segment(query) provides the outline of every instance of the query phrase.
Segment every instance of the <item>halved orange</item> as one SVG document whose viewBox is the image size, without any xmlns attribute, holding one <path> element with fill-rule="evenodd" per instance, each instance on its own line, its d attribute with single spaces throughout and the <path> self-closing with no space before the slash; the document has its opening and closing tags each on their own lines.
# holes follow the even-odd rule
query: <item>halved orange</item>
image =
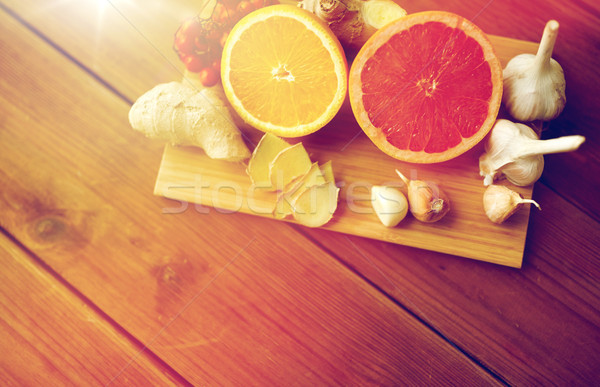
<svg viewBox="0 0 600 387">
<path fill-rule="evenodd" d="M 284 137 L 298 137 L 314 132 L 328 123 L 339 110 L 344 100 L 347 89 L 347 64 L 342 47 L 332 31 L 314 15 L 307 11 L 291 5 L 274 5 L 252 12 L 237 23 L 229 34 L 223 52 L 221 69 L 223 86 L 228 100 L 243 120 L 257 129 Z"/>
<path fill-rule="evenodd" d="M 455 14 L 439 11 L 430 11 L 413 14 L 394 21 L 376 32 L 361 49 L 351 67 L 349 79 L 349 96 L 353 112 L 360 126 L 377 147 L 394 158 L 413 163 L 434 163 L 451 159 L 465 152 L 482 140 L 493 126 L 499 110 L 502 94 L 502 68 L 491 44 L 485 34 L 471 22 Z"/>
</svg>

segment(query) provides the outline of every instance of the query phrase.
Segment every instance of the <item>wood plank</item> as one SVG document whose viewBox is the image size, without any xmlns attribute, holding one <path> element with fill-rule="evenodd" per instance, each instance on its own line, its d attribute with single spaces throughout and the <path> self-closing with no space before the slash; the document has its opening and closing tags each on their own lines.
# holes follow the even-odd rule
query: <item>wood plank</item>
<svg viewBox="0 0 600 387">
<path fill-rule="evenodd" d="M 323 227 L 329 230 L 481 260 L 514 267 L 521 267 L 528 222 L 528 208 L 502 225 L 489 222 L 483 210 L 482 199 L 485 188 L 479 175 L 478 157 L 484 152 L 480 146 L 449 162 L 426 165 L 416 165 L 398 161 L 380 152 L 362 132 L 347 106 L 326 128 L 301 140 L 314 161 L 321 163 L 332 160 L 337 185 L 341 187 L 339 204 L 332 220 Z M 265 194 L 253 188 L 245 172 L 246 165 L 211 160 L 199 149 L 167 146 L 158 172 L 155 193 L 169 198 L 272 218 L 272 214 L 277 198 L 276 194 Z M 393 170 L 398 169 L 410 178 L 430 181 L 440 185 L 450 198 L 450 213 L 442 220 L 433 224 L 420 222 L 410 216 L 396 228 L 387 228 L 381 224 L 370 204 L 370 189 L 372 185 L 393 184 L 406 190 Z M 491 40 L 503 65 L 512 57 L 523 52 L 536 53 L 537 44 L 493 36 Z M 533 187 L 515 188 L 525 197 L 530 198 Z M 245 133 L 255 145 L 259 138 L 253 129 Z"/>
<path fill-rule="evenodd" d="M 133 341 L 117 327 L 113 326 L 106 318 L 51 274 L 2 233 L 0 233 L 0 353 L 0 382 L 4 385 L 57 385 L 110 384 L 116 376 L 120 382 L 133 381 L 137 383 L 155 385 L 186 385 L 183 379 L 147 352 L 141 353 L 142 345 Z"/>
<path fill-rule="evenodd" d="M 565 385 L 594 383 L 600 375 L 598 344 L 600 340 L 600 288 L 598 280 L 600 273 L 597 248 L 600 244 L 600 225 L 541 184 L 536 190 L 534 197 L 544 210 L 532 212 L 524 267 L 519 271 L 486 264 L 472 264 L 467 269 L 461 260 L 434 253 L 420 254 L 414 249 L 382 243 L 375 244 L 359 237 L 340 237 L 335 234 L 307 230 L 307 234 L 346 264 L 439 331 L 450 337 L 456 344 L 503 378 L 510 385 L 554 384 Z"/>
<path fill-rule="evenodd" d="M 38 0 L 10 1 L 2 0 L 0 4 L 58 47 L 113 87 L 128 100 L 132 101 L 156 84 L 181 78 L 184 68 L 172 48 L 174 33 L 182 21 L 197 14 L 202 2 L 197 0 L 183 0 L 163 2 L 131 1 L 66 0 L 48 2 L 41 6 Z M 136 69 L 133 77 L 129 69 Z"/>
<path fill-rule="evenodd" d="M 557 53 L 562 53 L 560 59 L 567 72 L 569 100 L 566 113 L 573 119 L 573 123 L 564 130 L 577 132 L 584 128 L 589 142 L 598 136 L 594 134 L 597 98 L 592 92 L 594 83 L 587 81 L 595 75 L 589 71 L 600 56 L 586 54 L 595 51 L 594 40 L 586 36 L 595 34 L 597 21 L 597 9 L 589 3 L 587 9 L 584 2 L 570 3 L 551 2 L 540 6 L 539 2 L 520 3 L 518 9 L 507 10 L 505 2 L 493 2 L 477 21 L 486 31 L 499 34 L 511 34 L 512 37 L 532 40 L 538 37 L 544 22 L 551 17 L 561 16 L 562 29 L 558 44 Z M 552 160 L 559 157 L 556 165 L 568 163 L 559 155 L 547 157 L 548 164 L 547 171 L 554 177 L 564 179 L 552 187 L 592 215 L 597 216 L 598 203 L 590 192 L 598 192 L 594 187 L 598 180 L 588 176 L 596 176 L 597 164 L 592 157 L 594 146 L 585 145 L 581 150 L 586 152 L 584 157 L 567 166 L 565 173 L 557 173 L 563 168 L 551 167 Z M 428 264 L 437 264 L 453 272 L 453 276 L 458 278 L 466 273 L 474 272 L 469 277 L 473 286 L 464 286 L 464 292 L 475 300 L 477 290 L 482 278 L 494 278 L 496 271 L 504 272 L 504 268 L 495 268 L 489 272 L 473 269 L 487 266 L 461 260 L 449 259 L 445 256 L 413 249 L 373 243 L 380 251 L 372 254 L 397 254 L 398 259 L 405 265 L 412 267 L 424 267 Z M 59 19 L 63 12 L 49 12 L 36 14 L 36 25 L 48 32 L 66 31 L 61 45 L 68 46 L 70 40 L 74 38 L 72 32 L 86 36 L 91 33 L 91 29 L 72 29 L 73 18 Z M 467 3 L 463 2 L 452 2 L 426 1 L 410 5 L 414 7 L 441 8 L 453 10 L 468 16 L 476 13 L 479 7 L 490 2 L 481 0 Z M 558 284 L 554 292 L 562 297 L 559 284 L 577 285 L 576 281 L 568 279 L 563 270 L 568 274 L 572 268 L 554 267 L 555 258 L 548 257 L 545 266 L 548 273 L 541 276 L 541 282 Z M 155 76 L 162 71 L 157 67 L 142 76 L 124 80 L 124 85 L 137 82 L 141 84 L 137 96 L 157 82 L 148 80 L 146 84 L 140 79 Z M 491 286 L 486 288 L 486 299 L 498 297 L 497 293 L 504 293 L 507 298 L 514 292 L 503 287 L 495 289 Z M 423 282 L 435 281 L 431 278 L 446 278 L 446 275 L 431 274 L 425 269 L 420 275 Z M 550 237 L 545 240 L 548 246 L 545 250 L 553 249 L 563 241 L 560 232 L 553 241 Z M 437 298 L 443 296 L 447 289 L 442 289 L 438 293 L 435 289 L 419 295 L 423 297 Z M 460 303 L 447 298 L 447 309 L 461 309 Z M 489 313 L 492 319 L 498 314 L 491 304 L 489 309 L 479 312 L 485 317 Z M 94 53 L 94 45 L 82 44 L 81 49 L 84 54 Z M 117 66 L 101 65 L 102 70 L 113 69 L 115 74 L 124 74 Z M 118 62 L 123 60 L 116 56 L 110 58 L 107 54 L 102 63 Z M 27 1 L 20 1 L 10 4 L 27 11 Z M 454 319 L 453 324 L 466 326 L 463 331 L 468 332 L 468 324 L 462 320 Z M 546 226 L 542 224 L 531 229 L 544 234 Z M 346 238 L 336 234 L 323 232 L 327 238 Z M 524 272 L 529 269 L 530 259 L 526 255 Z M 577 41 L 572 51 L 567 50 L 566 45 Z M 165 201 L 165 206 L 176 206 L 179 204 Z M 149 71 L 150 60 L 148 66 L 140 67 L 141 71 Z M 399 250 L 410 251 L 410 254 L 398 254 Z M 512 277 L 507 274 L 501 278 L 509 281 Z M 112 189 L 111 185 L 105 184 L 101 189 Z M 579 290 L 576 286 L 572 297 L 576 297 Z M 141 54 L 141 50 L 135 50 L 134 55 Z M 576 223 L 573 230 L 580 230 Z M 451 332 L 442 332 L 451 337 Z M 555 224 L 562 224 L 559 218 Z M 354 243 L 361 239 L 353 238 Z M 528 288 L 524 287 L 522 291 L 527 292 Z M 531 281 L 537 281 L 534 275 Z M 515 280 L 509 283 L 521 283 Z M 187 211 L 194 211 L 191 206 Z M 548 211 L 545 205 L 544 214 Z M 74 7 L 78 2 L 72 2 Z M 90 42 L 83 37 L 84 42 Z M 588 120 L 590 125 L 584 125 Z M 486 340 L 480 335 L 480 340 Z M 161 151 L 154 147 L 154 151 Z M 507 273 L 514 273 L 508 269 Z M 587 282 L 594 282 L 593 278 Z M 166 80 L 172 79 L 169 75 Z"/>
<path fill-rule="evenodd" d="M 398 1 L 410 13 L 427 10 L 440 9 L 457 13 L 471 19 L 487 33 L 531 41 L 539 41 L 545 22 L 554 18 L 562 24 L 554 55 L 564 67 L 567 81 L 567 106 L 562 115 L 550 123 L 544 136 L 550 138 L 560 135 L 579 134 L 586 136 L 587 141 L 577 153 L 546 156 L 547 165 L 542 180 L 562 196 L 568 198 L 587 214 L 600 221 L 600 204 L 590 192 L 597 192 L 600 188 L 598 179 L 588 177 L 600 175 L 600 157 L 595 150 L 600 144 L 600 134 L 595 129 L 600 118 L 600 95 L 594 90 L 600 76 L 594 69 L 600 67 L 600 50 L 593 37 L 599 34 L 600 19 L 598 5 L 589 1 L 565 2 L 554 0 L 543 2 L 538 0 L 516 5 L 490 0 L 458 1 L 423 0 L 418 2 Z M 197 13 L 200 6 L 198 0 L 182 0 L 152 3 L 133 1 L 113 1 L 111 7 L 106 3 L 90 0 L 51 2 L 41 8 L 36 0 L 2 0 L 0 4 L 4 4 L 69 53 L 132 101 L 158 83 L 179 79 L 183 73 L 183 67 L 171 49 L 173 33 L 182 20 Z M 129 66 L 136 68 L 136 77 L 130 76 L 123 68 Z M 113 31 L 100 37 L 102 31 Z"/>
<path fill-rule="evenodd" d="M 7 75 L 0 84 L 0 106 L 4 124 L 0 136 L 0 210 L 3 214 L 0 225 L 127 331 L 193 384 L 239 384 L 251 381 L 279 384 L 292 380 L 299 384 L 342 383 L 404 384 L 427 380 L 439 381 L 451 379 L 459 383 L 498 384 L 495 378 L 443 339 L 284 223 L 237 214 L 226 215 L 193 207 L 176 214 L 165 214 L 162 210 L 179 204 L 150 195 L 162 146 L 148 141 L 129 129 L 126 118 L 130 106 L 5 14 L 0 12 L 0 42 L 7 59 L 0 63 L 2 73 Z"/>
<path fill-rule="evenodd" d="M 95 28 L 79 32 L 80 27 L 74 20 L 96 20 L 94 14 L 97 6 L 90 0 L 82 2 L 67 2 L 56 5 L 43 14 L 35 11 L 24 2 L 7 2 L 9 6 L 18 11 L 26 19 L 40 25 L 43 31 L 66 47 L 68 52 L 76 52 L 81 61 L 94 69 L 111 84 L 117 84 L 127 98 L 135 99 L 154 84 L 178 78 L 181 74 L 173 69 L 172 64 L 181 71 L 181 66 L 171 50 L 171 36 L 181 19 L 195 13 L 199 6 L 197 2 L 179 1 L 166 8 L 146 10 L 140 13 L 136 3 L 116 4 L 116 8 L 108 7 L 104 9 L 102 25 L 119 32 L 115 36 L 129 33 L 131 39 L 124 40 L 108 36 L 101 41 L 98 49 L 87 43 L 94 38 Z M 482 1 L 468 4 L 444 2 L 443 8 L 468 16 L 477 17 L 476 21 L 487 31 L 498 34 L 514 34 L 518 31 L 530 39 L 538 39 L 545 20 L 558 14 L 569 18 L 561 31 L 557 52 L 567 52 L 568 48 L 561 44 L 570 40 L 582 42 L 582 53 L 594 49 L 588 46 L 589 39 L 582 39 L 579 27 L 574 29 L 573 11 L 569 6 L 560 4 L 558 8 L 544 7 L 539 11 L 533 3 L 511 13 L 497 4 Z M 594 147 L 586 144 L 580 152 L 570 155 L 553 155 L 547 157 L 548 167 L 543 180 L 551 182 L 552 187 L 564 196 L 573 198 L 584 212 L 596 217 L 599 212 L 594 210 L 598 204 L 587 193 L 597 190 L 597 180 L 584 178 L 586 173 L 594 173 L 598 161 L 593 151 Z M 578 123 L 583 119 L 590 116 L 596 109 L 592 108 L 574 112 L 570 117 L 577 117 L 577 123 L 567 125 L 562 134 L 582 133 L 588 137 L 588 143 L 596 141 L 596 135 L 588 121 Z M 568 82 L 574 89 L 584 91 L 584 96 L 577 94 L 568 98 L 587 103 L 598 98 L 586 80 L 576 78 Z M 122 63 L 115 63 L 116 58 L 128 57 L 139 73 L 141 77 L 128 77 L 120 70 Z M 586 55 L 566 55 L 564 66 L 573 68 L 573 73 L 580 73 L 584 68 L 578 58 Z M 531 28 L 528 23 L 515 22 L 514 12 L 535 14 L 538 29 Z M 431 1 L 417 4 L 406 5 L 411 12 L 439 8 L 441 4 Z M 585 15 L 582 22 L 586 27 L 595 28 L 594 19 L 588 16 L 589 12 L 581 12 Z M 161 24 L 157 26 L 151 12 L 161 12 Z M 484 6 L 486 11 L 478 13 Z M 522 249 L 523 243 L 516 243 Z M 108 65 L 98 66 L 97 62 Z M 110 55 L 118 51 L 120 55 Z M 145 82 L 151 78 L 154 82 Z M 133 81 L 137 85 L 130 87 Z M 566 169 L 571 173 L 562 173 Z M 503 22 L 497 23 L 499 17 Z"/>
</svg>

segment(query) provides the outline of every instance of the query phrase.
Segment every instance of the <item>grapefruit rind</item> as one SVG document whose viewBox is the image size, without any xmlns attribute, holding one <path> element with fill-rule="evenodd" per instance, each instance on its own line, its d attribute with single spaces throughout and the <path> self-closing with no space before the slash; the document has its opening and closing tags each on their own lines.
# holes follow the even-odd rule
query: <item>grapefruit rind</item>
<svg viewBox="0 0 600 387">
<path fill-rule="evenodd" d="M 230 31 L 223 49 L 221 64 L 221 79 L 226 96 L 233 108 L 244 121 L 255 128 L 265 132 L 269 132 L 281 137 L 292 138 L 310 134 L 322 128 L 337 114 L 343 104 L 347 91 L 348 67 L 343 48 L 333 33 L 318 17 L 307 11 L 288 4 L 280 4 L 262 8 L 252 12 L 240 20 Z M 271 17 L 286 17 L 286 16 L 302 23 L 310 30 L 317 35 L 323 45 L 330 54 L 337 80 L 338 88 L 332 101 L 318 118 L 309 123 L 291 126 L 284 126 L 262 120 L 249 112 L 235 92 L 235 88 L 230 79 L 231 55 L 231 50 L 242 34 L 254 24 L 264 21 Z"/>
<path fill-rule="evenodd" d="M 378 30 L 359 51 L 352 65 L 349 75 L 349 97 L 352 110 L 358 123 L 365 133 L 380 150 L 392 157 L 407 162 L 427 164 L 447 161 L 460 155 L 472 148 L 482 140 L 491 129 L 498 115 L 502 98 L 502 67 L 489 40 L 483 31 L 467 19 L 453 13 L 438 11 L 427 11 L 409 15 L 393 22 Z M 484 58 L 490 66 L 492 84 L 493 88 L 487 116 L 480 128 L 473 136 L 462 139 L 458 145 L 439 153 L 428 153 L 424 151 L 414 151 L 400 149 L 390 143 L 382 129 L 374 126 L 370 119 L 363 103 L 362 92 L 361 73 L 365 64 L 381 46 L 388 42 L 391 37 L 396 34 L 418 24 L 423 24 L 431 21 L 440 22 L 463 31 L 467 36 L 475 39 L 483 48 Z"/>
</svg>

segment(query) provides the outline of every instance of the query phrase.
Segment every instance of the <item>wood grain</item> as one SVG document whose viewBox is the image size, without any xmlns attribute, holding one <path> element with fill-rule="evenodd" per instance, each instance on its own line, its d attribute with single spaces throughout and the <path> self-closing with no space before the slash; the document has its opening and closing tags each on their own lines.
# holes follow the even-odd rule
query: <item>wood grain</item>
<svg viewBox="0 0 600 387">
<path fill-rule="evenodd" d="M 107 385 L 117 376 L 119 380 L 154 385 L 185 385 L 185 381 L 147 352 L 141 353 L 142 347 L 128 338 L 122 331 L 107 321 L 105 317 L 50 274 L 12 241 L 0 232 L 0 349 L 3 355 L 0 360 L 0 382 L 4 385 L 77 385 L 90 384 Z"/>
<path fill-rule="evenodd" d="M 546 156 L 546 166 L 543 180 L 562 196 L 570 198 L 582 211 L 600 221 L 600 204 L 590 192 L 599 192 L 600 180 L 588 177 L 600 175 L 600 160 L 595 150 L 600 144 L 600 139 L 595 129 L 600 119 L 600 97 L 593 86 L 600 81 L 600 75 L 592 69 L 600 67 L 600 48 L 596 43 L 599 35 L 600 15 L 597 5 L 589 1 L 562 2 L 553 0 L 549 3 L 537 0 L 524 3 L 515 0 L 495 1 L 484 0 L 458 1 L 423 0 L 418 2 L 399 2 L 409 13 L 438 9 L 457 13 L 472 20 L 487 33 L 527 41 L 539 41 L 545 23 L 552 18 L 562 23 L 554 54 L 565 70 L 567 82 L 567 104 L 565 112 L 556 120 L 545 126 L 544 138 L 573 134 L 586 135 L 587 141 L 578 152 Z M 137 1 L 115 2 L 101 8 L 96 0 L 53 2 L 41 8 L 37 0 L 1 0 L 3 4 L 68 54 L 72 54 L 83 65 L 129 101 L 133 101 L 156 84 L 181 78 L 184 68 L 172 50 L 172 36 L 181 21 L 196 14 L 200 6 L 199 0 L 181 0 L 165 2 L 156 2 L 149 6 Z M 135 69 L 136 76 L 130 76 L 124 69 L 130 66 Z M 572 189 L 575 184 L 581 188 Z"/>
<path fill-rule="evenodd" d="M 291 226 L 265 219 L 219 213 L 191 207 L 178 214 L 166 214 L 161 210 L 178 204 L 150 195 L 161 150 L 129 129 L 126 119 L 128 104 L 5 14 L 0 14 L 0 41 L 9 60 L 0 63 L 3 73 L 11 74 L 0 85 L 0 98 L 4 120 L 0 138 L 0 182 L 4 188 L 0 195 L 1 225 L 73 287 L 190 382 L 196 384 L 240 384 L 252 379 L 278 385 L 290 380 L 301 384 L 368 383 L 393 385 L 451 378 L 459 383 L 497 384 L 495 378 L 434 332 L 295 231 Z M 37 53 L 36 58 L 19 54 L 24 51 Z"/>
<path fill-rule="evenodd" d="M 600 225 L 592 219 L 578 213 L 575 207 L 540 184 L 533 197 L 546 209 L 532 214 L 526 251 L 527 263 L 520 271 L 488 264 L 472 265 L 467 271 L 458 259 L 435 253 L 422 254 L 415 249 L 383 243 L 372 243 L 357 237 L 335 238 L 330 234 L 306 229 L 307 234 L 351 268 L 438 330 L 455 339 L 457 344 L 512 385 L 548 384 L 567 385 L 598 377 L 600 357 L 596 346 L 600 338 L 600 287 L 597 280 L 600 276 L 596 249 L 600 244 Z M 553 244 L 557 240 L 572 241 L 559 246 Z"/>
<path fill-rule="evenodd" d="M 332 160 L 337 185 L 341 187 L 339 204 L 333 218 L 324 228 L 329 230 L 481 260 L 514 267 L 521 267 L 528 223 L 529 208 L 525 209 L 500 226 L 490 222 L 483 211 L 482 199 L 485 188 L 479 175 L 478 159 L 482 151 L 481 145 L 451 161 L 437 164 L 421 165 L 400 162 L 380 152 L 365 135 L 355 121 L 351 111 L 346 107 L 322 130 L 302 140 L 313 161 L 321 163 Z M 277 194 L 265 194 L 253 188 L 243 165 L 211 160 L 199 149 L 167 146 L 158 173 L 154 194 L 174 199 L 220 208 L 226 211 L 241 212 L 262 216 L 271 217 L 277 198 Z M 389 228 L 383 226 L 373 211 L 370 202 L 370 189 L 372 185 L 392 184 L 399 187 L 403 186 L 394 172 L 397 168 L 410 178 L 429 181 L 439 185 L 450 196 L 451 212 L 442 220 L 433 224 L 420 222 L 410 216 L 397 227 Z M 537 44 L 493 36 L 490 38 L 503 65 L 512 57 L 523 52 L 536 52 Z M 529 199 L 533 186 L 521 188 L 513 188 Z M 256 144 L 259 138 L 254 131 L 246 131 L 246 137 Z"/>
<path fill-rule="evenodd" d="M 258 229 L 267 246 L 280 246 L 271 258 L 261 256 L 271 249 L 257 249 L 242 258 L 268 267 L 280 262 L 279 268 L 263 275 L 257 270 L 238 276 L 241 283 L 252 277 L 252 314 L 236 314 L 238 294 L 247 295 L 246 287 L 237 283 L 225 299 L 216 294 L 203 311 L 188 311 L 190 318 L 169 335 L 161 353 L 198 380 L 272 380 L 291 373 L 289 368 L 300 362 L 300 373 L 316 363 L 321 364 L 297 380 L 324 381 L 319 375 L 341 375 L 338 381 L 378 373 L 370 382 L 390 385 L 409 378 L 415 383 L 440 382 L 463 376 L 463 367 L 446 367 L 431 374 L 428 353 L 438 348 L 438 340 L 421 337 L 428 344 L 424 356 L 414 356 L 415 347 L 399 343 L 393 352 L 375 357 L 380 341 L 404 328 L 404 322 L 393 321 L 393 331 L 372 342 L 362 341 L 358 330 L 343 334 L 340 343 L 294 344 L 285 338 L 293 337 L 302 343 L 308 330 L 328 331 L 328 323 L 321 313 L 330 287 L 343 283 L 342 292 L 359 296 L 354 304 L 337 295 L 335 307 L 348 321 L 331 323 L 342 332 L 355 318 L 363 307 L 370 308 L 357 285 L 345 276 L 330 281 L 322 267 L 331 258 L 301 236 L 303 232 L 323 249 L 353 244 L 381 270 L 356 263 L 366 259 L 350 249 L 330 250 L 351 272 L 410 312 L 421 309 L 427 317 L 409 335 L 419 335 L 432 330 L 504 381 L 528 381 L 532 384 L 594 384 L 600 375 L 594 353 L 598 306 L 597 233 L 600 205 L 597 200 L 599 167 L 597 152 L 600 95 L 594 90 L 598 80 L 600 11 L 592 1 L 449 1 L 427 0 L 403 4 L 408 10 L 445 9 L 472 19 L 488 33 L 537 41 L 546 21 L 556 17 L 562 25 L 555 53 L 566 72 L 568 104 L 563 115 L 551 123 L 544 135 L 583 134 L 589 139 L 577 153 L 546 156 L 546 170 L 533 198 L 543 201 L 544 211 L 532 214 L 522 271 L 323 230 L 311 230 L 251 216 L 222 214 L 213 209 L 190 205 L 182 214 L 157 216 L 165 208 L 184 210 L 180 202 L 150 197 L 163 146 L 130 134 L 124 118 L 128 107 L 113 97 L 132 101 L 155 84 L 180 78 L 182 67 L 171 50 L 172 33 L 182 19 L 197 12 L 197 0 L 160 2 L 112 2 L 122 14 L 109 7 L 98 13 L 98 2 L 91 0 L 40 3 L 35 0 L 2 0 L 0 4 L 43 40 L 32 46 L 2 31 L 0 129 L 1 223 L 52 267 L 142 341 L 153 337 L 162 323 L 193 298 L 195 287 L 227 264 L 227 258 L 248 241 L 248 233 Z M 262 283 L 273 277 L 281 290 L 288 283 L 311 288 L 316 277 L 323 295 L 315 298 L 321 307 L 284 309 L 291 317 L 267 314 L 282 309 L 281 302 L 266 306 L 259 300 L 272 289 Z M 316 256 L 290 272 L 280 266 L 305 258 L 286 249 L 287 239 L 313 246 L 302 253 Z M 252 329 L 232 329 L 217 352 L 185 346 L 215 346 L 219 329 L 243 323 Z M 361 345 L 370 349 L 357 371 L 344 366 L 344 358 L 360 359 Z M 370 320 L 368 332 L 379 329 L 379 313 Z M 211 305 L 224 311 L 218 319 L 211 319 Z M 229 356 L 247 359 L 241 371 Z M 39 220 L 44 231 L 41 238 L 34 231 Z M 202 337 L 189 343 L 184 340 L 199 332 Z M 298 283 L 295 276 L 309 276 L 308 280 Z M 53 47 L 41 50 L 45 41 Z"/>
<path fill-rule="evenodd" d="M 150 3 L 142 1 L 115 1 L 109 2 L 93 0 L 65 1 L 53 1 L 40 5 L 39 0 L 2 0 L 0 4 L 11 14 L 20 19 L 33 30 L 56 46 L 108 86 L 129 101 L 134 101 L 144 92 L 159 83 L 181 78 L 184 69 L 172 47 L 173 35 L 182 21 L 197 14 L 202 2 L 197 0 L 158 1 Z M 135 77 L 127 69 L 135 69 Z"/>
</svg>

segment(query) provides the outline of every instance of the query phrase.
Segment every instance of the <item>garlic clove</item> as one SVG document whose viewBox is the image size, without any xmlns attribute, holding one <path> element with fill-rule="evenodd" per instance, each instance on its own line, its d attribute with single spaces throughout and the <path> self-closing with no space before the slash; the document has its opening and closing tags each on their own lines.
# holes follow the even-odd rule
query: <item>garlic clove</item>
<svg viewBox="0 0 600 387">
<path fill-rule="evenodd" d="M 448 212 L 450 208 L 450 203 L 448 197 L 437 185 L 419 180 L 409 180 L 400 172 L 396 170 L 397 173 L 407 186 L 408 199 L 410 211 L 417 220 L 424 222 L 436 222 L 443 218 Z"/>
<path fill-rule="evenodd" d="M 562 111 L 566 103 L 566 96 L 565 92 L 566 84 L 563 69 L 557 61 L 551 58 L 554 45 L 558 34 L 559 22 L 552 20 L 547 23 L 536 55 L 528 54 L 517 55 L 509 61 L 503 72 L 503 103 L 511 116 L 520 121 L 524 122 L 538 120 L 548 121 L 557 117 Z"/>
<path fill-rule="evenodd" d="M 408 203 L 406 198 L 402 192 L 392 187 L 382 186 L 373 186 L 371 189 L 371 197 L 373 209 L 384 226 L 389 227 L 394 227 L 404 219 L 408 211 Z"/>
<path fill-rule="evenodd" d="M 537 202 L 530 199 L 525 199 L 518 193 L 504 186 L 496 185 L 490 185 L 483 194 L 483 202 L 484 210 L 488 218 L 494 223 L 501 224 L 519 210 L 525 203 L 534 204 L 539 209 L 541 209 Z"/>
<path fill-rule="evenodd" d="M 508 181 L 517 186 L 524 187 L 533 184 L 540 179 L 545 165 L 543 155 L 534 155 L 526 158 L 517 158 L 512 162 L 507 164 L 501 168 L 501 173 Z"/>
<path fill-rule="evenodd" d="M 484 177 L 484 185 L 488 186 L 500 178 L 505 177 L 512 183 L 518 186 L 526 186 L 534 183 L 541 177 L 544 166 L 543 154 L 567 152 L 576 150 L 585 141 L 585 137 L 577 135 L 560 137 L 555 139 L 545 140 L 539 140 L 537 135 L 533 129 L 526 125 L 512 122 L 505 119 L 498 119 L 492 129 L 485 144 L 485 153 L 481 155 L 479 159 L 480 175 Z"/>
</svg>

